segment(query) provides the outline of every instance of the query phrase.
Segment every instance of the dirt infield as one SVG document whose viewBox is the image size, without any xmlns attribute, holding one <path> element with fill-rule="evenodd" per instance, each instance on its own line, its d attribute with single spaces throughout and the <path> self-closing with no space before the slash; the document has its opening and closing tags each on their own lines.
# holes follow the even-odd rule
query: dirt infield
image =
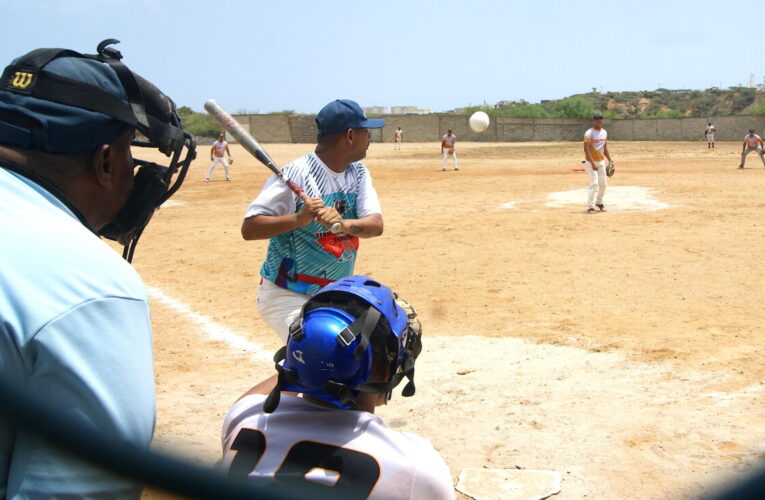
<svg viewBox="0 0 765 500">
<path fill-rule="evenodd" d="M 366 160 L 384 208 L 385 235 L 362 242 L 356 269 L 389 285 L 418 309 L 425 331 L 425 349 L 417 365 L 417 396 L 403 399 L 399 393 L 379 413 L 391 427 L 428 436 L 450 465 L 454 478 L 466 467 L 517 468 L 561 472 L 561 499 L 698 497 L 748 472 L 765 458 L 764 335 L 765 167 L 750 153 L 745 170 L 737 170 L 740 142 L 718 143 L 715 151 L 699 143 L 613 142 L 608 145 L 618 169 L 606 195 L 607 213 L 585 215 L 586 174 L 580 171 L 581 143 L 458 144 L 460 172 L 440 172 L 439 144 L 405 144 L 400 152 L 388 144 L 372 144 Z M 156 214 L 138 246 L 134 263 L 152 292 L 158 410 L 155 448 L 214 465 L 220 454 L 219 431 L 226 410 L 241 393 L 272 372 L 271 353 L 278 347 L 275 335 L 259 320 L 254 297 L 267 242 L 245 242 L 239 235 L 241 216 L 270 173 L 238 146 L 233 146 L 232 183 L 218 166 L 211 183 L 203 182 L 210 150 L 203 146 L 182 189 Z M 281 165 L 312 149 L 310 145 L 266 145 L 275 160 Z"/>
</svg>

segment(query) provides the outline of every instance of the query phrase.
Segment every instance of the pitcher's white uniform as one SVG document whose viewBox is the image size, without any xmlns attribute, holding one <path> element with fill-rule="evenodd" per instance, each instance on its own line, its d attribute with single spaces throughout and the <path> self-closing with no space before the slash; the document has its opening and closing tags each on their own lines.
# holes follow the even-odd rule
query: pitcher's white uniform
<svg viewBox="0 0 765 500">
<path fill-rule="evenodd" d="M 604 155 L 607 139 L 607 133 L 605 129 L 595 130 L 595 128 L 591 128 L 584 134 L 584 142 L 588 145 L 592 159 L 597 167 L 597 171 L 593 169 L 593 165 L 588 161 L 584 161 L 589 180 L 587 205 L 588 209 L 594 209 L 596 205 L 603 206 L 603 199 L 607 184 L 606 163 L 606 159 Z"/>
<path fill-rule="evenodd" d="M 282 394 L 278 408 L 271 415 L 263 412 L 266 395 L 252 394 L 240 399 L 227 414 L 222 431 L 223 458 L 222 467 L 231 475 L 262 479 L 300 492 L 303 498 L 381 499 L 420 499 L 437 500 L 454 498 L 451 474 L 448 467 L 429 441 L 414 434 L 389 429 L 378 416 L 368 412 L 325 407 L 299 397 Z M 330 453 L 339 460 L 322 461 Z M 337 466 L 338 461 L 343 463 L 340 471 Z"/>
<path fill-rule="evenodd" d="M 446 169 L 446 165 L 447 159 L 450 155 L 452 158 L 453 170 L 459 170 L 458 165 L 457 156 L 455 148 L 456 141 L 456 137 L 453 133 L 451 135 L 447 133 L 442 138 L 442 151 L 443 155 L 442 164 L 442 171 Z"/>
<path fill-rule="evenodd" d="M 220 162 L 223 166 L 225 171 L 226 180 L 230 180 L 230 177 L 228 167 L 228 162 L 225 157 L 228 147 L 228 143 L 224 140 L 216 140 L 212 146 L 212 160 L 207 172 L 205 180 L 209 181 L 216 165 Z"/>
</svg>

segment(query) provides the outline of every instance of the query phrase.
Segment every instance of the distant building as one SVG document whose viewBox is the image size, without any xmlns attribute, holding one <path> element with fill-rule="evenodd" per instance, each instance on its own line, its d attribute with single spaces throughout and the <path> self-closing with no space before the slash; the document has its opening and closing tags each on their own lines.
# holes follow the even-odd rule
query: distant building
<svg viewBox="0 0 765 500">
<path fill-rule="evenodd" d="M 421 109 L 416 106 L 391 106 L 391 114 L 397 115 L 406 114 L 429 114 L 431 110 Z"/>
<path fill-rule="evenodd" d="M 371 106 L 369 107 L 365 107 L 363 108 L 365 113 L 367 114 L 376 115 L 388 114 L 388 108 L 385 106 Z"/>
</svg>

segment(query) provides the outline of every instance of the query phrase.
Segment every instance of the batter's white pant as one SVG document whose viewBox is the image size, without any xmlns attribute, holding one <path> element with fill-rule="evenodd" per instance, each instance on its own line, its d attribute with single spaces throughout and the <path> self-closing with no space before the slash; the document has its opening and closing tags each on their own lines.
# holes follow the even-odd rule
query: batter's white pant
<svg viewBox="0 0 765 500">
<path fill-rule="evenodd" d="M 443 151 L 442 168 L 442 170 L 446 170 L 447 157 L 451 156 L 452 158 L 453 169 L 456 170 L 458 169 L 458 165 L 456 149 L 451 155 L 448 154 L 449 149 L 444 147 Z"/>
<path fill-rule="evenodd" d="M 598 205 L 603 205 L 603 199 L 607 184 L 606 161 L 604 160 L 594 162 L 598 169 L 594 171 L 592 164 L 585 160 L 585 165 L 589 180 L 587 207 L 594 209 Z"/>
<path fill-rule="evenodd" d="M 217 163 L 222 163 L 225 171 L 226 179 L 230 181 L 230 177 L 228 167 L 228 162 L 225 156 L 223 157 L 216 157 L 214 156 L 212 161 L 207 171 L 206 180 L 210 179 Z"/>
<path fill-rule="evenodd" d="M 273 329 L 281 341 L 286 345 L 289 332 L 289 328 L 293 321 L 298 317 L 303 306 L 311 296 L 297 293 L 278 286 L 269 280 L 263 279 L 258 289 L 256 301 L 258 310 L 262 319 Z"/>
<path fill-rule="evenodd" d="M 763 166 L 765 166 L 765 156 L 763 156 L 763 151 L 762 147 L 758 146 L 757 148 L 751 148 L 747 145 L 741 156 L 741 160 L 740 165 L 742 168 L 745 164 L 745 159 L 748 154 L 753 151 L 756 151 L 760 156 Z"/>
</svg>

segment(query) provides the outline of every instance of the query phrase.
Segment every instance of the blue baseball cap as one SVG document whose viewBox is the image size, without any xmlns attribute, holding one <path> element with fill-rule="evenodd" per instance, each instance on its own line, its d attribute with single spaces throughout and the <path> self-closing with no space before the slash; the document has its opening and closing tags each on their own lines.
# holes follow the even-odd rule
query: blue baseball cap
<svg viewBox="0 0 765 500">
<path fill-rule="evenodd" d="M 359 104 L 351 100 L 343 99 L 333 101 L 320 110 L 315 119 L 317 125 L 319 137 L 342 132 L 354 128 L 382 128 L 385 124 L 384 119 L 367 118 Z"/>
<path fill-rule="evenodd" d="M 22 93 L 9 91 L 0 89 L 0 144 L 8 146 L 54 153 L 74 153 L 92 150 L 101 145 L 111 143 L 127 131 L 131 125 L 101 113 L 38 98 Z M 129 107 L 128 97 L 115 70 L 107 64 L 99 61 L 77 57 L 58 57 L 44 66 L 44 71 L 72 80 L 86 83 L 99 88 L 115 96 Z M 10 63 L 12 67 L 19 58 Z"/>
</svg>

